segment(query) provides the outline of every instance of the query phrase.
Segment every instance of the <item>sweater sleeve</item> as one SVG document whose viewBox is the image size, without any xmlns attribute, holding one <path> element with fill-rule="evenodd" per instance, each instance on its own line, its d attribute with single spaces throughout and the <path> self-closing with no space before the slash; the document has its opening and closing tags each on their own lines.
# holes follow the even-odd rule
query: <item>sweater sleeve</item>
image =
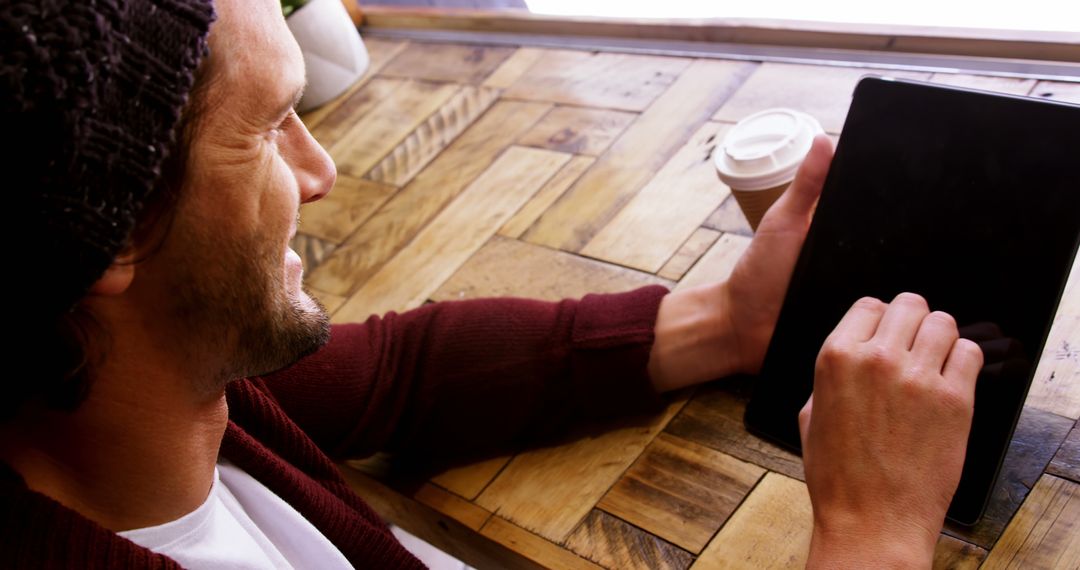
<svg viewBox="0 0 1080 570">
<path fill-rule="evenodd" d="M 369 318 L 365 323 L 334 325 L 329 344 L 285 370 L 255 380 L 326 452 L 337 457 L 360 457 L 382 450 L 435 455 L 455 454 L 494 446 L 548 425 L 656 409 L 661 400 L 652 387 L 646 371 L 659 304 L 667 289 L 653 285 L 627 293 L 596 295 L 555 303 L 509 298 L 437 303 L 404 313 Z"/>
</svg>

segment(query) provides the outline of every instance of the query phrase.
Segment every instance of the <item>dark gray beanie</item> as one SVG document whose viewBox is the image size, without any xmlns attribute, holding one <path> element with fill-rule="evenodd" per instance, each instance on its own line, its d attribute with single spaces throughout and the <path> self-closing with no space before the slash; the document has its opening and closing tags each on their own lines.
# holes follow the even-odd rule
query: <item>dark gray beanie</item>
<svg viewBox="0 0 1080 570">
<path fill-rule="evenodd" d="M 128 241 L 145 200 L 158 183 L 163 161 L 178 138 L 177 125 L 194 80 L 194 72 L 207 51 L 207 34 L 215 16 L 212 0 L 0 0 L 0 135 L 5 142 L 0 151 L 0 175 L 7 194 L 15 197 L 11 223 L 20 229 L 9 249 L 14 258 L 12 270 L 20 279 L 19 298 L 47 322 L 67 313 L 104 271 Z"/>
</svg>

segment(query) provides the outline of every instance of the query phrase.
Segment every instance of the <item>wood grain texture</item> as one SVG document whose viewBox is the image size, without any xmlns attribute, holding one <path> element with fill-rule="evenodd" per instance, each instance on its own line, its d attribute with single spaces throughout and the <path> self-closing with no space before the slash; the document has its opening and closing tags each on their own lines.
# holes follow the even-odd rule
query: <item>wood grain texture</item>
<svg viewBox="0 0 1080 570">
<path fill-rule="evenodd" d="M 1027 405 L 1074 419 L 1080 418 L 1080 256 L 1075 263 L 1049 334 L 1027 397 Z"/>
<path fill-rule="evenodd" d="M 395 186 L 404 186 L 451 142 L 467 128 L 497 100 L 499 91 L 490 89 L 465 86 L 413 130 L 405 139 L 368 172 L 366 178 Z"/>
<path fill-rule="evenodd" d="M 528 69 L 546 54 L 548 50 L 528 47 L 519 47 L 493 72 L 489 76 L 483 83 L 485 87 L 502 89 L 508 87 L 518 80 Z"/>
<path fill-rule="evenodd" d="M 801 458 L 747 432 L 743 422 L 747 397 L 743 394 L 749 390 L 744 385 L 737 388 L 739 394 L 720 385 L 713 384 L 702 388 L 665 429 L 665 433 L 684 439 L 800 480 L 804 478 Z M 736 384 L 734 378 L 729 384 Z"/>
<path fill-rule="evenodd" d="M 946 533 L 989 549 L 1001 535 L 1009 521 L 1015 514 L 1069 432 L 1073 424 L 1072 420 L 1033 408 L 1027 407 L 1022 413 L 1006 454 L 1001 471 L 992 491 L 986 510 L 981 520 L 974 526 L 966 527 L 950 524 L 946 525 Z"/>
<path fill-rule="evenodd" d="M 931 78 L 931 82 L 941 84 L 1016 95 L 1028 95 L 1036 84 L 1036 80 L 1019 78 L 978 75 L 935 73 Z"/>
<path fill-rule="evenodd" d="M 604 433 L 585 436 L 560 446 L 530 450 L 517 455 L 475 501 L 480 506 L 553 542 L 561 543 L 656 435 L 685 403 L 685 399 L 679 399 L 668 405 L 664 412 L 653 417 L 628 420 Z"/>
<path fill-rule="evenodd" d="M 711 157 L 719 141 L 725 134 L 729 126 L 716 123 L 705 123 L 686 143 L 632 199 L 579 252 L 584 255 L 653 273 L 659 271 L 678 249 L 730 194 L 730 189 L 718 179 Z"/>
<path fill-rule="evenodd" d="M 1047 470 L 1048 473 L 1080 483 L 1080 427 L 1074 427 L 1059 449 Z"/>
<path fill-rule="evenodd" d="M 470 84 L 480 84 L 508 58 L 515 52 L 516 48 L 507 46 L 486 46 L 446 43 L 413 42 L 380 71 L 380 76 L 403 77 L 436 81 L 447 81 Z"/>
<path fill-rule="evenodd" d="M 600 570 L 601 567 L 555 544 L 525 530 L 497 516 L 492 516 L 481 530 L 481 535 L 494 541 L 530 560 L 535 561 L 546 568 L 572 570 Z"/>
<path fill-rule="evenodd" d="M 299 232 L 339 245 L 392 196 L 397 189 L 391 186 L 343 175 L 338 175 L 332 191 L 320 200 L 303 204 L 300 209 L 301 217 Z"/>
<path fill-rule="evenodd" d="M 561 106 L 557 106 L 520 140 L 519 144 L 582 155 L 597 156 L 603 153 L 637 116 L 633 113 L 603 109 Z"/>
<path fill-rule="evenodd" d="M 604 497 L 597 507 L 692 553 L 699 553 L 764 474 L 764 469 L 692 442 L 661 433 Z"/>
<path fill-rule="evenodd" d="M 452 467 L 431 478 L 431 481 L 443 488 L 469 500 L 475 499 L 503 468 L 509 461 L 511 457 L 507 455 L 487 459 L 467 465 Z"/>
<path fill-rule="evenodd" d="M 624 570 L 682 570 L 689 567 L 693 560 L 693 555 L 671 544 L 602 511 L 593 509 L 569 537 L 565 543 L 570 549 L 606 568 Z"/>
<path fill-rule="evenodd" d="M 349 132 L 355 122 L 366 116 L 382 102 L 389 97 L 393 96 L 396 91 L 406 84 L 406 80 L 389 78 L 373 78 L 354 91 L 350 91 L 348 98 L 341 102 L 316 125 L 310 129 L 312 134 L 324 148 L 330 148 Z"/>
<path fill-rule="evenodd" d="M 495 105 L 448 147 L 406 187 L 401 190 L 352 235 L 319 270 L 309 276 L 311 284 L 322 290 L 346 297 L 361 285 L 410 240 L 447 204 L 492 163 L 495 158 L 549 109 L 548 105 L 536 103 L 500 102 Z"/>
<path fill-rule="evenodd" d="M 987 558 L 983 568 L 991 570 L 1006 568 L 1071 569 L 1080 568 L 1080 512 L 1080 485 L 1051 475 L 1043 475 L 1032 490 L 1027 500 Z"/>
<path fill-rule="evenodd" d="M 589 293 L 611 293 L 631 290 L 643 286 L 657 284 L 671 287 L 674 283 L 650 275 L 557 251 L 497 236 L 490 241 L 431 296 L 434 301 L 445 301 L 497 296 L 512 296 L 554 301 L 570 298 L 579 298 Z"/>
<path fill-rule="evenodd" d="M 705 227 L 700 227 L 683 243 L 675 254 L 660 270 L 657 275 L 663 278 L 677 281 L 683 277 L 686 273 L 719 238 L 722 233 Z"/>
<path fill-rule="evenodd" d="M 596 159 L 586 156 L 574 156 L 541 190 L 506 223 L 499 233 L 505 237 L 518 238 L 571 186 L 577 181 L 586 170 L 591 167 Z"/>
<path fill-rule="evenodd" d="M 932 566 L 935 570 L 977 570 L 987 555 L 987 551 L 975 545 L 957 539 L 947 535 L 940 535 L 935 550 Z"/>
<path fill-rule="evenodd" d="M 734 196 L 729 196 L 706 220 L 702 225 L 705 227 L 721 232 L 734 234 L 748 237 L 752 237 L 753 231 L 750 225 L 737 202 Z"/>
<path fill-rule="evenodd" d="M 339 468 L 349 486 L 385 520 L 398 526 L 449 554 L 477 568 L 541 569 L 545 566 L 472 529 L 453 518 L 445 515 L 428 506 L 408 497 L 364 473 L 342 464 Z"/>
<path fill-rule="evenodd" d="M 300 257 L 305 271 L 316 269 L 334 250 L 337 244 L 303 233 L 297 233 L 290 242 L 290 246 Z"/>
<path fill-rule="evenodd" d="M 689 59 L 569 50 L 549 50 L 506 90 L 505 97 L 529 100 L 538 100 L 585 107 L 593 107 L 633 111 L 643 111 L 689 66 Z"/>
<path fill-rule="evenodd" d="M 355 92 L 374 79 L 374 75 L 384 67 L 390 60 L 407 47 L 408 41 L 380 38 L 364 38 L 364 44 L 369 56 L 369 67 L 363 76 L 343 93 L 334 99 L 318 108 L 304 114 L 301 118 L 309 130 L 313 130 L 320 125 L 325 118 L 336 110 L 339 106 L 352 97 Z"/>
<path fill-rule="evenodd" d="M 768 473 L 746 499 L 702 553 L 692 568 L 696 570 L 739 568 L 802 569 L 805 565 L 813 526 L 811 505 L 806 485 L 800 481 L 775 473 Z"/>
<path fill-rule="evenodd" d="M 1034 96 L 1049 99 L 1074 103 L 1080 103 L 1080 84 L 1060 82 L 1040 81 L 1034 88 L 1030 94 Z"/>
<path fill-rule="evenodd" d="M 690 270 L 679 283 L 677 289 L 722 281 L 727 279 L 738 260 L 749 246 L 751 238 L 734 234 L 723 234 L 715 243 Z"/>
<path fill-rule="evenodd" d="M 385 98 L 365 115 L 353 123 L 349 129 L 329 150 L 340 172 L 359 177 L 363 176 L 411 132 L 459 91 L 459 85 L 410 80 L 393 92 L 393 96 Z"/>
<path fill-rule="evenodd" d="M 736 122 L 755 112 L 775 107 L 784 107 L 796 109 L 814 116 L 827 132 L 838 134 L 842 128 L 855 86 L 863 76 L 870 74 L 922 79 L 930 78 L 928 74 L 857 68 L 818 66 L 767 62 L 760 65 L 757 70 L 714 116 L 716 120 Z"/>
<path fill-rule="evenodd" d="M 720 61 L 697 60 L 640 116 L 578 182 L 553 205 L 523 237 L 530 242 L 575 252 L 585 245 L 653 176 L 727 98 L 753 68 L 751 64 Z"/>
<path fill-rule="evenodd" d="M 413 498 L 420 503 L 426 505 L 447 516 L 456 520 L 474 531 L 479 531 L 491 516 L 491 513 L 449 492 L 431 484 L 424 484 L 413 494 Z"/>
<path fill-rule="evenodd" d="M 505 152 L 452 203 L 444 209 L 403 249 L 358 289 L 338 311 L 339 318 L 361 320 L 372 314 L 382 314 L 389 311 L 402 311 L 418 307 L 475 252 L 549 179 L 570 159 L 569 155 L 546 150 L 512 147 Z"/>
</svg>

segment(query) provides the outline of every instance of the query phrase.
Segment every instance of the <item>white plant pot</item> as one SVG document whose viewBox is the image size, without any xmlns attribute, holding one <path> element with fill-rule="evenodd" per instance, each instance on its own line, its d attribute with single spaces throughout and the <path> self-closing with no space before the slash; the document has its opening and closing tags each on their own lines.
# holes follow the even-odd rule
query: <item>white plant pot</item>
<svg viewBox="0 0 1080 570">
<path fill-rule="evenodd" d="M 363 75 L 369 64 L 369 57 L 360 35 L 354 26 L 341 0 L 311 0 L 287 17 L 287 24 L 301 48 L 306 67 L 308 85 L 296 110 L 301 112 L 316 108 L 341 94 Z"/>
</svg>

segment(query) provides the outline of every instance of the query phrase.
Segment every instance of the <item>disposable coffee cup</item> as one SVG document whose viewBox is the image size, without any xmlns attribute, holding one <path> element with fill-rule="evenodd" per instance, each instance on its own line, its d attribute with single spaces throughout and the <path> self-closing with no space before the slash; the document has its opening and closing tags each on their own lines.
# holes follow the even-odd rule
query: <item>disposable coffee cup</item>
<svg viewBox="0 0 1080 570">
<path fill-rule="evenodd" d="M 825 132 L 819 122 L 808 114 L 785 108 L 775 108 L 756 113 L 743 119 L 730 129 L 714 154 L 714 161 L 720 180 L 729 186 L 747 220 L 755 232 L 765 213 L 791 183 L 799 167 L 809 151 L 815 135 Z"/>
</svg>

